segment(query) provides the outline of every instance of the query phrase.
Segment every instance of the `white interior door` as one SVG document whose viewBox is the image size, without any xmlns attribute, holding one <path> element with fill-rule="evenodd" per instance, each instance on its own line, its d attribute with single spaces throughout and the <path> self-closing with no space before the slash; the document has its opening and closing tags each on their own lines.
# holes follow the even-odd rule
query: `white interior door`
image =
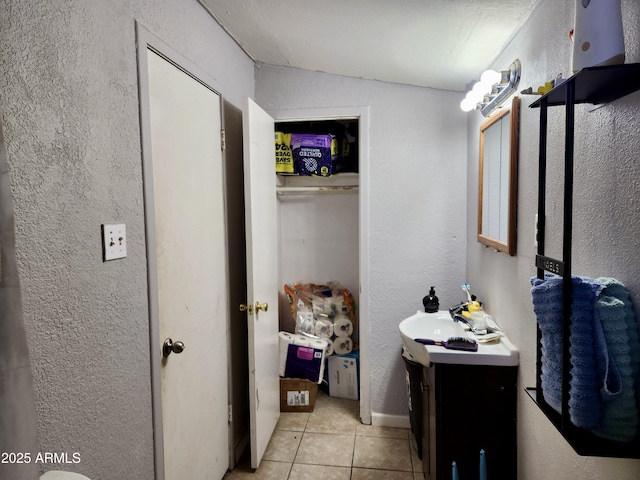
<svg viewBox="0 0 640 480">
<path fill-rule="evenodd" d="M 155 219 L 154 231 L 148 231 L 148 235 L 155 235 L 155 251 L 148 253 L 156 256 L 159 332 L 157 355 L 162 355 L 161 347 L 165 339 L 183 342 L 185 347 L 181 354 L 171 353 L 161 361 L 162 423 L 165 479 L 222 479 L 229 465 L 227 358 L 227 321 L 228 311 L 225 220 L 223 194 L 223 170 L 220 140 L 221 116 L 219 95 L 150 49 L 147 53 L 153 191 L 152 212 L 147 204 L 147 213 Z"/>
<path fill-rule="evenodd" d="M 247 251 L 247 304 L 251 307 L 248 314 L 250 419 L 251 467 L 258 468 L 279 417 L 278 328 L 278 275 L 277 220 L 275 164 L 274 120 L 250 99 L 246 97 L 243 110 L 243 133 Z M 265 303 L 268 307 L 260 308 Z"/>
</svg>

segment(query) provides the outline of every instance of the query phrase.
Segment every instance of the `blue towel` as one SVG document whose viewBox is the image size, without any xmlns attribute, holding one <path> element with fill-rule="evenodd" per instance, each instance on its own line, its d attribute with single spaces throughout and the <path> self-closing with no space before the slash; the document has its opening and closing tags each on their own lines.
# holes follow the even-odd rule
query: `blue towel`
<svg viewBox="0 0 640 480">
<path fill-rule="evenodd" d="M 631 360 L 631 367 L 634 373 L 635 387 L 638 409 L 640 409 L 640 324 L 634 312 L 632 300 L 629 292 L 623 284 L 616 280 L 611 278 L 601 278 L 597 280 L 604 284 L 606 289 L 606 294 L 614 297 L 624 302 L 625 307 L 625 320 L 627 327 L 627 333 L 629 341 L 629 353 Z"/>
<path fill-rule="evenodd" d="M 618 383 L 614 392 L 605 387 L 602 392 L 603 406 L 602 418 L 598 425 L 593 431 L 597 435 L 607 439 L 625 442 L 631 441 L 636 437 L 640 420 L 636 398 L 638 371 L 638 366 L 640 362 L 640 343 L 638 339 L 637 324 L 628 292 L 620 282 L 609 278 L 601 278 L 596 280 L 605 286 L 596 303 L 596 310 L 600 319 L 610 358 L 618 374 Z"/>
<path fill-rule="evenodd" d="M 554 287 L 556 280 L 546 275 L 544 281 L 535 277 L 530 280 L 533 286 L 531 291 L 534 309 L 541 332 L 541 354 L 542 358 L 541 377 L 543 396 L 546 402 L 557 411 L 561 412 L 561 383 L 562 319 L 561 292 Z M 560 301 L 560 306 L 558 309 L 558 301 Z"/>
<path fill-rule="evenodd" d="M 600 420 L 602 411 L 602 403 L 600 392 L 604 381 L 603 374 L 605 367 L 597 367 L 608 355 L 605 344 L 594 329 L 596 322 L 595 308 L 596 300 L 602 289 L 602 285 L 589 278 L 572 276 L 572 310 L 570 336 L 571 374 L 569 398 L 569 411 L 570 419 L 574 425 L 587 429 L 595 428 Z M 547 274 L 544 279 L 532 278 L 532 298 L 537 320 L 541 330 L 542 367 L 541 378 L 544 400 L 557 411 L 561 413 L 562 329 L 562 277 Z"/>
</svg>

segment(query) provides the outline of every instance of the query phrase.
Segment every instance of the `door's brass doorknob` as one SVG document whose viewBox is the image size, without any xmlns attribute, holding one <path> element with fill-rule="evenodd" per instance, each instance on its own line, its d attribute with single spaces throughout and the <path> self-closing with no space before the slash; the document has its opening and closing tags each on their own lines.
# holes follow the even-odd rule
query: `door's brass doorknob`
<svg viewBox="0 0 640 480">
<path fill-rule="evenodd" d="M 269 311 L 268 310 L 268 305 L 269 304 L 265 303 L 260 304 L 257 300 L 255 303 L 255 311 L 261 310 L 265 312 Z"/>
<path fill-rule="evenodd" d="M 172 352 L 178 354 L 184 351 L 185 347 L 184 343 L 180 341 L 173 342 L 172 338 L 168 338 L 164 340 L 162 352 L 164 357 L 168 357 Z"/>
<path fill-rule="evenodd" d="M 239 309 L 242 312 L 247 311 L 248 313 L 248 315 L 252 315 L 253 311 L 253 305 L 240 304 Z"/>
</svg>

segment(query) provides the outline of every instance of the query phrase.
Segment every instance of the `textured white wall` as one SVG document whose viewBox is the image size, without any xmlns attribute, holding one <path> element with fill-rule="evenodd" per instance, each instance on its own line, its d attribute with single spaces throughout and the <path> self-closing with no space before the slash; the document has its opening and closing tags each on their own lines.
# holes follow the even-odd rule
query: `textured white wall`
<svg viewBox="0 0 640 480">
<path fill-rule="evenodd" d="M 358 204 L 358 192 L 348 193 L 323 193 L 315 195 L 284 195 L 279 197 L 278 208 L 280 239 L 280 284 L 301 282 L 322 283 L 329 281 L 338 281 L 351 291 L 357 302 L 359 291 L 359 264 L 358 247 L 359 243 Z M 280 304 L 280 323 L 283 329 L 290 331 L 295 327 L 295 322 L 291 315 L 290 305 L 281 287 Z"/>
<path fill-rule="evenodd" d="M 371 403 L 373 412 L 392 415 L 407 415 L 404 365 L 400 357 L 401 343 L 398 330 L 399 322 L 422 308 L 422 298 L 434 284 L 444 307 L 460 300 L 460 285 L 465 280 L 466 136 L 466 117 L 459 109 L 459 96 L 449 92 L 343 77 L 279 67 L 259 65 L 256 70 L 256 100 L 265 109 L 282 109 L 370 105 L 370 196 L 369 200 L 370 218 L 370 318 L 361 320 L 361 328 L 368 328 L 370 332 Z"/>
<path fill-rule="evenodd" d="M 469 114 L 467 232 L 467 253 L 468 275 L 472 287 L 520 350 L 520 392 L 518 400 L 518 426 L 519 480 L 592 478 L 629 480 L 638 478 L 640 466 L 639 460 L 609 459 L 578 456 L 523 391 L 524 387 L 535 385 L 535 353 L 536 321 L 532 310 L 529 278 L 535 275 L 534 222 L 537 204 L 539 110 L 527 108 L 535 98 L 522 95 L 518 190 L 518 228 L 517 257 L 510 257 L 484 248 L 476 242 L 478 131 L 481 115 L 474 113 Z M 640 235 L 639 157 L 640 92 L 589 113 L 585 105 L 576 106 L 573 261 L 574 274 L 590 276 L 613 276 L 626 283 L 640 306 L 640 263 L 637 252 L 637 240 Z M 523 71 L 519 90 L 531 86 L 536 87 L 561 73 L 569 77 L 572 47 L 566 34 L 573 26 L 575 3 L 544 0 L 493 66 L 498 69 L 506 68 L 516 57 L 521 59 Z M 550 107 L 549 112 L 547 198 L 547 254 L 561 259 L 561 237 L 564 143 L 564 107 Z M 640 7 L 635 0 L 622 0 L 627 63 L 640 62 Z"/>
<path fill-rule="evenodd" d="M 214 78 L 228 102 L 239 108 L 242 95 L 253 95 L 253 64 L 196 1 L 144 0 L 26 2 L 6 0 L 0 3 L 0 109 L 4 123 L 16 215 L 17 249 L 23 294 L 24 312 L 34 373 L 41 452 L 81 453 L 81 464 L 61 466 L 94 478 L 153 479 L 153 460 L 147 292 L 135 36 L 135 19 Z M 102 263 L 100 224 L 119 222 L 127 224 L 128 256 L 123 260 Z"/>
</svg>

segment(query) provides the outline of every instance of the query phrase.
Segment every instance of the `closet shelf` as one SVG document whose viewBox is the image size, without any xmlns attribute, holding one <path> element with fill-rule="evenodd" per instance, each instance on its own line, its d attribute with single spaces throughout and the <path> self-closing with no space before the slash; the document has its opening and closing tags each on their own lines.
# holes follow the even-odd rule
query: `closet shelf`
<svg viewBox="0 0 640 480">
<path fill-rule="evenodd" d="M 640 458 L 640 434 L 632 442 L 624 443 L 602 439 L 591 432 L 573 425 L 569 417 L 569 394 L 571 377 L 570 346 L 569 334 L 571 325 L 572 307 L 571 303 L 572 283 L 571 279 L 572 253 L 573 179 L 575 103 L 601 104 L 616 100 L 640 89 L 640 63 L 586 68 L 571 77 L 531 104 L 530 108 L 540 108 L 538 206 L 538 248 L 536 257 L 537 277 L 543 279 L 545 270 L 563 277 L 562 333 L 561 382 L 562 388 L 561 413 L 556 412 L 544 399 L 541 378 L 542 366 L 541 329 L 537 328 L 536 388 L 525 388 L 526 392 L 579 455 L 624 458 Z M 556 260 L 545 256 L 545 239 L 547 119 L 548 106 L 565 105 L 564 207 L 562 260 Z"/>
<path fill-rule="evenodd" d="M 358 192 L 358 185 L 353 185 L 351 186 L 319 186 L 285 187 L 276 187 L 276 191 L 277 195 L 296 195 L 305 194 L 328 193 L 345 193 Z"/>
<path fill-rule="evenodd" d="M 298 175 L 284 175 L 280 174 L 276 175 L 276 190 L 278 195 L 293 195 L 304 194 L 327 193 L 343 193 L 358 192 L 359 184 L 359 177 L 357 173 L 340 173 L 326 177 L 322 177 Z"/>
<path fill-rule="evenodd" d="M 565 105 L 567 86 L 570 81 L 575 83 L 575 93 L 574 100 L 576 104 L 582 103 L 601 104 L 611 102 L 634 92 L 640 89 L 640 63 L 626 64 L 585 68 L 571 77 L 531 104 L 530 108 L 539 108 L 544 101 L 550 106 Z"/>
</svg>

